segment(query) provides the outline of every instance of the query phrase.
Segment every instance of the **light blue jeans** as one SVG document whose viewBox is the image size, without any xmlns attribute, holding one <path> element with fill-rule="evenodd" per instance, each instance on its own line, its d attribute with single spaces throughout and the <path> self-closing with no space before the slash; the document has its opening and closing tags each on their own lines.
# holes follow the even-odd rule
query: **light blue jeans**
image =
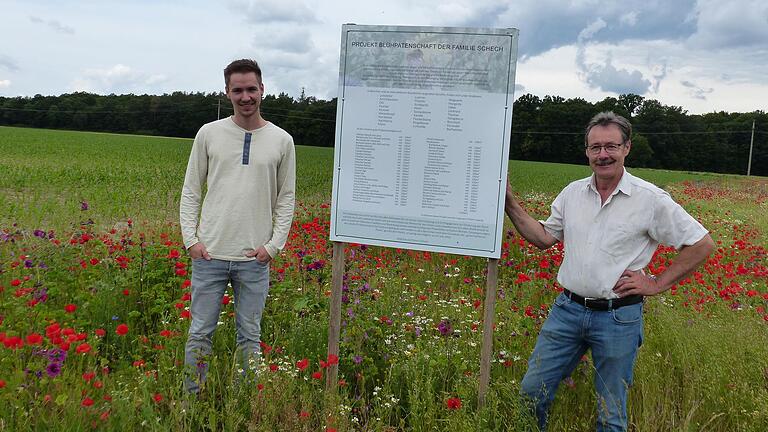
<svg viewBox="0 0 768 432">
<path fill-rule="evenodd" d="M 269 287 L 269 265 L 256 260 L 246 261 L 233 261 L 194 259 L 192 264 L 191 303 L 191 321 L 185 351 L 185 365 L 186 371 L 185 386 L 188 392 L 198 393 L 201 385 L 205 380 L 208 367 L 207 357 L 212 351 L 212 338 L 217 326 L 223 297 L 230 281 L 234 291 L 234 299 L 237 349 L 240 355 L 241 367 L 247 369 L 251 361 L 258 361 L 260 354 L 261 319 Z"/>
<path fill-rule="evenodd" d="M 627 417 L 626 404 L 628 387 L 632 384 L 634 363 L 643 338 L 642 302 L 612 310 L 602 311 L 588 309 L 560 294 L 556 299 L 547 319 L 542 328 L 528 363 L 528 369 L 521 384 L 521 393 L 532 404 L 541 432 L 546 430 L 548 411 L 553 401 L 560 381 L 570 376 L 587 350 L 591 349 L 595 369 L 594 382 L 597 395 L 597 408 L 598 412 L 597 431 L 627 431 Z"/>
</svg>

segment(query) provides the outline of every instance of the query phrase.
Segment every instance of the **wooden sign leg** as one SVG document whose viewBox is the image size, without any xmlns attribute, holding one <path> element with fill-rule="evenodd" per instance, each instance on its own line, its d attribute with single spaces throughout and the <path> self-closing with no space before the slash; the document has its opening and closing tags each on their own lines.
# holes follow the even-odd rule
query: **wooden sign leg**
<svg viewBox="0 0 768 432">
<path fill-rule="evenodd" d="M 332 289 L 329 318 L 328 351 L 328 355 L 339 355 L 342 287 L 345 268 L 344 243 L 338 242 L 333 242 L 332 280 Z M 328 366 L 326 378 L 326 391 L 335 390 L 338 382 L 338 363 Z"/>
<path fill-rule="evenodd" d="M 484 405 L 490 379 L 491 359 L 491 355 L 493 351 L 493 326 L 495 311 L 495 303 L 498 280 L 498 259 L 488 259 L 486 287 L 484 309 L 483 332 L 483 341 L 481 349 L 480 380 L 478 398 L 478 409 Z"/>
</svg>

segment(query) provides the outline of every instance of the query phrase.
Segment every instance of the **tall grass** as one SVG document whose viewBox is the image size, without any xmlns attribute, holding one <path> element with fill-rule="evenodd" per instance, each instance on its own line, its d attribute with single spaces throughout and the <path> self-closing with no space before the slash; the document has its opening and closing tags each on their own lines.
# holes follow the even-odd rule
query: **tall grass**
<svg viewBox="0 0 768 432">
<path fill-rule="evenodd" d="M 209 364 L 211 372 L 200 399 L 189 399 L 181 387 L 183 349 L 188 322 L 184 310 L 188 259 L 172 254 L 182 249 L 177 223 L 178 200 L 191 141 L 186 140 L 0 127 L 0 329 L 3 339 L 41 334 L 54 322 L 86 338 L 72 343 L 59 376 L 49 377 L 39 350 L 56 347 L 45 335 L 42 344 L 16 348 L 0 347 L 0 430 L 198 430 L 319 431 L 327 427 L 342 431 L 513 431 L 530 429 L 532 420 L 519 402 L 519 383 L 537 335 L 557 291 L 554 278 L 561 250 L 539 251 L 519 239 L 508 225 L 499 277 L 491 384 L 485 407 L 479 408 L 477 398 L 485 260 L 364 246 L 348 246 L 340 363 L 341 388 L 333 395 L 324 391 L 330 273 L 328 227 L 333 149 L 297 147 L 298 205 L 289 245 L 273 263 L 271 290 L 264 317 L 262 340 L 268 345 L 261 365 L 237 365 L 234 354 L 233 304 L 224 305 Z M 699 275 L 646 303 L 645 340 L 639 356 L 629 402 L 631 431 L 764 431 L 768 419 L 768 329 L 765 237 L 767 229 L 765 179 L 634 169 L 635 174 L 666 188 L 712 231 L 721 248 Z M 538 217 L 547 217 L 551 200 L 567 182 L 590 175 L 587 166 L 510 161 L 510 180 L 528 209 Z M 595 417 L 591 361 L 587 356 L 560 390 L 553 409 L 551 431 L 593 430 Z M 662 250 L 654 264 L 668 264 L 674 253 Z M 92 350 L 79 355 L 74 348 L 85 340 Z M 131 330 L 125 337 L 114 332 L 121 322 Z M 461 400 L 461 408 L 449 409 L 448 399 Z M 64 312 L 67 303 L 78 306 L 74 313 Z M 29 305 L 45 291 L 46 299 Z"/>
</svg>

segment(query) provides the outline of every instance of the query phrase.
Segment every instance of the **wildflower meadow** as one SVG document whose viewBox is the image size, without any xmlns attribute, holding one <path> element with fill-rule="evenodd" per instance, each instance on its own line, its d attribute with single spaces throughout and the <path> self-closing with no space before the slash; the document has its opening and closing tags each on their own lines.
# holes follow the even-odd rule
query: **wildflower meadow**
<svg viewBox="0 0 768 432">
<path fill-rule="evenodd" d="M 339 357 L 327 355 L 332 244 L 328 240 L 333 149 L 297 146 L 297 206 L 288 244 L 271 265 L 271 286 L 263 321 L 262 362 L 242 365 L 236 356 L 232 293 L 224 297 L 208 378 L 198 399 L 189 398 L 182 389 L 184 345 L 190 317 L 190 261 L 183 248 L 177 220 L 179 196 L 192 140 L 0 127 L 0 431 L 58 430 L 365 431 L 530 431 L 534 424 L 518 398 L 519 385 L 537 334 L 560 287 L 555 280 L 563 248 L 538 251 L 507 226 L 499 268 L 490 387 L 483 407 L 478 406 L 479 358 L 482 337 L 486 259 L 347 244 Z M 711 231 L 718 248 L 704 265 L 665 294 L 645 300 L 645 336 L 629 398 L 630 431 L 765 431 L 768 419 L 768 178 L 630 169 L 634 173 L 665 188 Z M 587 166 L 510 161 L 510 176 L 514 189 L 531 213 L 545 219 L 552 199 L 568 182 L 589 175 Z M 595 403 L 592 362 L 588 354 L 559 390 L 551 422 L 552 431 L 586 431 L 595 429 Z M 658 274 L 674 260 L 674 250 L 660 246 L 648 269 Z M 330 366 L 339 364 L 338 390 L 325 391 L 325 377 Z"/>
</svg>

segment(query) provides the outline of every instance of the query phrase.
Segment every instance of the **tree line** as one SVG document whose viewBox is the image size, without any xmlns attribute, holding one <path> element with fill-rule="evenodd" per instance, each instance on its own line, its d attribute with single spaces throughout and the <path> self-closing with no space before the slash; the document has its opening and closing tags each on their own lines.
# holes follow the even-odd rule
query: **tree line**
<svg viewBox="0 0 768 432">
<path fill-rule="evenodd" d="M 704 114 L 688 114 L 682 107 L 665 105 L 656 100 L 632 94 L 608 97 L 598 102 L 590 102 L 580 98 L 567 99 L 556 96 L 540 97 L 525 93 L 514 102 L 510 148 L 510 159 L 581 164 L 585 163 L 583 133 L 584 126 L 594 114 L 609 109 L 630 119 L 634 125 L 633 147 L 627 162 L 628 166 L 678 170 L 744 174 L 747 170 L 753 119 L 755 126 L 751 171 L 753 175 L 768 176 L 768 115 L 763 111 L 744 113 L 715 112 Z M 177 92 L 161 95 L 100 95 L 82 92 L 56 96 L 0 97 L 0 125 L 181 137 L 193 137 L 203 123 L 231 115 L 232 109 L 223 93 L 195 93 Z M 333 147 L 337 101 L 318 99 L 303 94 L 296 99 L 284 93 L 265 96 L 262 105 L 262 116 L 288 131 L 299 145 Z"/>
</svg>

